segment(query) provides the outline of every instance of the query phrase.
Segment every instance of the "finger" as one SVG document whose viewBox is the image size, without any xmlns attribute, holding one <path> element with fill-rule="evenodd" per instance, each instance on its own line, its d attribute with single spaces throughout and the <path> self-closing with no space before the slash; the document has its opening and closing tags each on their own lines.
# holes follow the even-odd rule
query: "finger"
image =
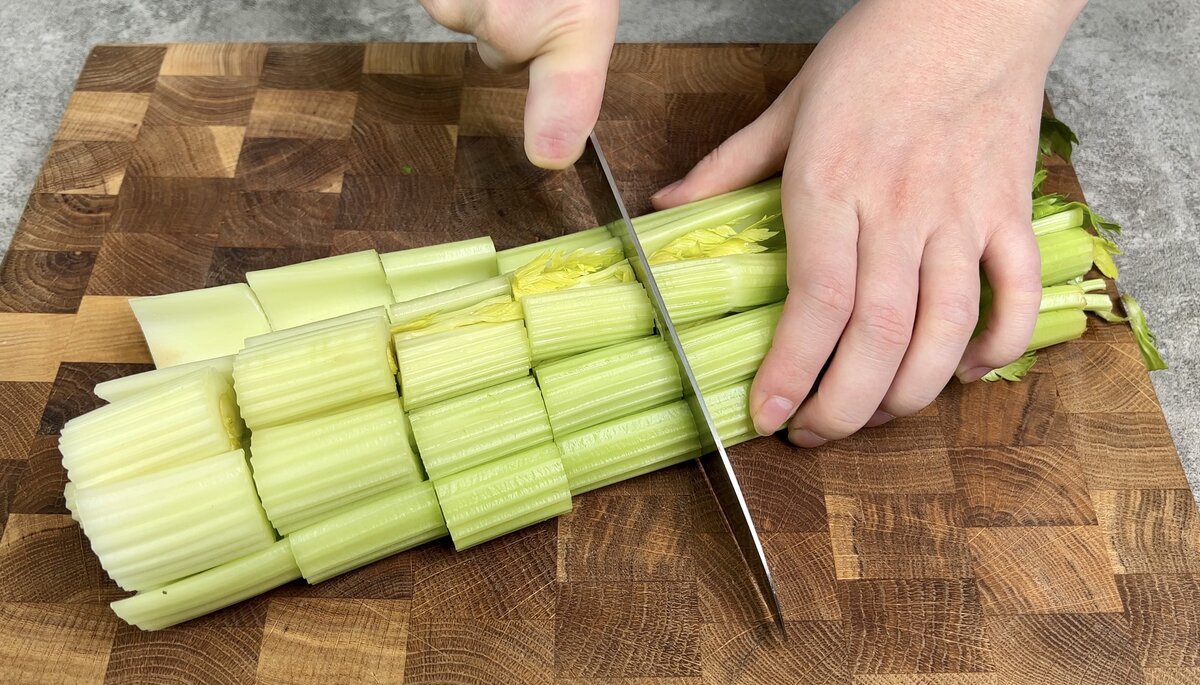
<svg viewBox="0 0 1200 685">
<path fill-rule="evenodd" d="M 789 292 L 769 351 L 760 367 L 751 389 L 750 408 L 757 431 L 765 436 L 782 428 L 808 393 L 837 342 L 850 316 L 855 294 L 856 245 L 858 232 L 858 216 L 851 205 L 819 193 L 787 190 L 793 186 L 785 169 L 783 205 L 788 243 L 796 248 L 788 251 Z"/>
<path fill-rule="evenodd" d="M 987 314 L 986 329 L 969 344 L 958 367 L 957 376 L 961 382 L 974 382 L 993 369 L 1006 365 L 1022 355 L 1031 339 L 1041 299 L 1040 272 L 1040 256 L 1035 239 L 1027 223 L 1019 223 L 1006 230 L 997 231 L 983 251 L 982 261 L 983 269 L 992 290 L 992 302 Z"/>
<path fill-rule="evenodd" d="M 729 138 L 698 162 L 684 178 L 661 189 L 650 198 L 656 209 L 664 209 L 747 186 L 775 174 L 782 168 L 795 122 L 795 115 L 798 99 L 791 92 L 791 85 L 763 114 Z"/>
<path fill-rule="evenodd" d="M 846 437 L 864 426 L 879 406 L 894 378 L 905 354 L 912 334 L 917 303 L 918 274 L 920 265 L 919 247 L 906 244 L 902 239 L 889 239 L 882 234 L 869 235 L 870 227 L 864 225 L 859 242 L 857 281 L 853 312 L 833 358 L 816 392 L 804 402 L 789 424 L 789 439 L 795 444 L 806 447 L 815 447 L 828 440 Z M 911 235 L 903 231 L 894 235 Z"/>
<path fill-rule="evenodd" d="M 877 425 L 894 417 L 914 414 L 933 402 L 955 371 L 977 322 L 979 296 L 978 257 L 971 255 L 970 248 L 949 236 L 935 234 L 926 245 L 920 269 L 916 319 L 912 339 L 895 378 L 880 405 L 879 411 L 869 420 L 868 425 Z"/>
<path fill-rule="evenodd" d="M 526 101 L 524 125 L 526 155 L 535 165 L 550 169 L 560 169 L 571 165 L 581 154 L 587 137 L 594 127 L 600 112 L 608 65 L 617 28 L 617 4 L 608 2 L 585 3 L 587 19 L 573 22 L 552 37 L 530 64 L 530 82 Z"/>
<path fill-rule="evenodd" d="M 475 3 L 465 3 L 460 0 L 420 0 L 421 5 L 435 22 L 453 31 L 461 33 L 470 33 L 472 7 Z"/>
</svg>

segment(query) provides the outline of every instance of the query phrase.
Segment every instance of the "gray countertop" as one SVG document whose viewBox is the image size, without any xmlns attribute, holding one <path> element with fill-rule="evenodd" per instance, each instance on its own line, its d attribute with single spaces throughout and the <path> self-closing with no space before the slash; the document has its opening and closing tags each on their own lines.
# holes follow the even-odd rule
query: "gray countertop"
<svg viewBox="0 0 1200 685">
<path fill-rule="evenodd" d="M 1194 491 L 1200 491 L 1200 389 L 1200 315 L 1200 242 L 1195 221 L 1200 205 L 1200 4 L 1173 0 L 1092 0 L 1071 32 L 1052 69 L 1047 86 L 1059 116 L 1076 130 L 1082 142 L 1075 161 L 1085 191 L 1097 210 L 1125 225 L 1122 288 L 1141 299 L 1172 369 L 1154 374 L 1154 384 Z M 247 0 L 225 3 L 185 0 L 42 0 L 38 3 L 9 1 L 0 4 L 0 119 L 8 133 L 0 139 L 0 256 L 6 249 L 86 53 L 94 43 L 192 41 L 429 41 L 457 39 L 455 35 L 431 23 L 415 0 Z M 778 0 L 731 1 L 701 0 L 624 1 L 619 39 L 624 41 L 815 42 L 851 2 Z"/>
</svg>

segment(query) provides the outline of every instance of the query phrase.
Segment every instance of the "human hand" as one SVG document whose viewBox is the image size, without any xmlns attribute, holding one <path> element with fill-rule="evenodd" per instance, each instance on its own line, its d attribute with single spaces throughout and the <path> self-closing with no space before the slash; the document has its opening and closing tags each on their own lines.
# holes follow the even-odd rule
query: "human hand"
<svg viewBox="0 0 1200 685">
<path fill-rule="evenodd" d="M 560 169 L 571 165 L 581 154 L 587 137 L 597 120 L 601 105 L 609 60 L 617 28 L 618 0 L 420 0 L 423 6 L 435 21 L 455 31 L 476 36 L 480 57 L 492 68 L 503 71 L 519 70 L 527 65 L 529 69 L 529 86 L 524 117 L 525 151 L 532 163 L 545 168 Z"/>
<path fill-rule="evenodd" d="M 662 189 L 653 201 L 661 209 L 747 185 L 783 169 L 783 207 L 788 246 L 789 292 L 772 346 L 755 379 L 749 402 L 758 432 L 768 435 L 789 422 L 789 440 L 810 448 L 921 409 L 932 402 L 953 374 L 966 383 L 1019 357 L 1030 340 L 1040 301 L 1039 256 L 1030 226 L 1031 187 L 1044 82 L 1051 60 L 1083 0 L 1014 0 L 1007 2 L 916 0 L 862 0 L 831 29 L 787 89 L 764 114 L 712 152 L 680 182 Z M 985 332 L 970 340 L 977 321 L 981 264 L 994 294 Z M 833 358 L 814 393 L 809 394 L 830 354 Z"/>
</svg>

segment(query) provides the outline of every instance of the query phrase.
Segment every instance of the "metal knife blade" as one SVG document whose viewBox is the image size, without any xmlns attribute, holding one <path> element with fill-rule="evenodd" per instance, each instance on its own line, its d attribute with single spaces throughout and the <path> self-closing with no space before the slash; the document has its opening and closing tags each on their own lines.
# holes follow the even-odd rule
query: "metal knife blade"
<svg viewBox="0 0 1200 685">
<path fill-rule="evenodd" d="M 613 235 L 622 239 L 626 255 L 646 290 L 656 315 L 660 332 L 674 355 L 680 369 L 686 400 L 694 397 L 693 410 L 703 449 L 698 461 L 715 496 L 724 519 L 766 605 L 781 633 L 786 634 L 773 579 L 759 538 L 738 480 L 698 386 L 651 270 L 647 256 L 637 236 L 604 154 L 594 132 L 588 137 L 582 157 L 574 165 L 599 224 L 608 226 Z"/>
</svg>

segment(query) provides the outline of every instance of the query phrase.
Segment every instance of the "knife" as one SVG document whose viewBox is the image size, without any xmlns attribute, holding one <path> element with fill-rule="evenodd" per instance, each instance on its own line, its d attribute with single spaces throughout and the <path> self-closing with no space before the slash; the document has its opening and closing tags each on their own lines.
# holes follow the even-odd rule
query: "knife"
<svg viewBox="0 0 1200 685">
<path fill-rule="evenodd" d="M 694 397 L 693 412 L 703 449 L 698 461 L 726 523 L 765 603 L 782 636 L 787 636 L 775 587 L 762 545 L 737 478 L 694 376 L 651 270 L 647 255 L 638 238 L 605 156 L 593 131 L 589 136 L 582 155 L 574 166 L 598 222 L 608 227 L 614 236 L 622 239 L 626 255 L 646 290 L 655 313 L 659 331 L 673 354 L 680 369 L 686 400 Z"/>
</svg>

